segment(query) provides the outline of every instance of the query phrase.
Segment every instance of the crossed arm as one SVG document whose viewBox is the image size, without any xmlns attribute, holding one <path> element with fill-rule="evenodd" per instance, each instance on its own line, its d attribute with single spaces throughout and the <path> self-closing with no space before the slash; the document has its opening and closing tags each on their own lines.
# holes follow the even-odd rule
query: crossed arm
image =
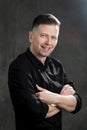
<svg viewBox="0 0 87 130">
<path fill-rule="evenodd" d="M 77 102 L 76 97 L 72 95 L 76 92 L 75 91 L 72 86 L 71 86 L 67 84 L 66 86 L 65 84 L 60 93 L 61 94 L 51 92 L 45 89 L 44 89 L 41 87 L 37 85 L 36 86 L 39 91 L 39 92 L 36 93 L 36 95 L 39 99 L 40 100 L 45 103 L 48 104 L 49 108 L 49 110 L 46 116 L 46 118 L 50 117 L 54 115 L 59 112 L 60 112 L 61 109 L 65 110 L 69 112 L 71 112 L 75 110 Z"/>
</svg>

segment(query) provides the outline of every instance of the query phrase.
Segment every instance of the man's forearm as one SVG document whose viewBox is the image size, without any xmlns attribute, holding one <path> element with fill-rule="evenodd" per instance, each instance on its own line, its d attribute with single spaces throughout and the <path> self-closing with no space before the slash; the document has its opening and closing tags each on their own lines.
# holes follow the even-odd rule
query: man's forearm
<svg viewBox="0 0 87 130">
<path fill-rule="evenodd" d="M 60 109 L 53 105 L 47 105 L 49 106 L 49 110 L 47 114 L 46 113 L 46 118 L 52 117 L 53 116 L 59 112 L 60 112 Z"/>
<path fill-rule="evenodd" d="M 74 89 L 70 86 L 69 85 L 65 85 L 62 90 L 60 94 L 54 93 L 42 88 L 38 86 L 36 87 L 38 88 L 40 92 L 36 93 L 36 95 L 41 101 L 46 103 L 49 104 L 55 104 L 58 108 L 63 109 L 69 112 L 71 112 L 75 110 L 77 104 L 77 100 L 75 96 L 73 94 L 75 93 Z"/>
<path fill-rule="evenodd" d="M 54 104 L 60 108 L 65 110 L 69 112 L 71 112 L 75 110 L 77 102 L 76 98 L 72 95 L 61 95 L 57 94 L 56 97 L 56 102 Z"/>
</svg>

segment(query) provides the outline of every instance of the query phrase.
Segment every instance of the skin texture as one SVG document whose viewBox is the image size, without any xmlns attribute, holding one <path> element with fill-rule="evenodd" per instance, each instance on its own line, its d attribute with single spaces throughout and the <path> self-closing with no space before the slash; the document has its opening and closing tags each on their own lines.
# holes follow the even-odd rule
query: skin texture
<svg viewBox="0 0 87 130">
<path fill-rule="evenodd" d="M 56 25 L 48 25 L 42 24 L 37 27 L 33 29 L 33 31 L 29 33 L 29 39 L 31 44 L 30 47 L 31 52 L 44 64 L 46 57 L 50 55 L 55 48 L 57 44 L 58 40 L 59 31 L 59 27 Z"/>
</svg>

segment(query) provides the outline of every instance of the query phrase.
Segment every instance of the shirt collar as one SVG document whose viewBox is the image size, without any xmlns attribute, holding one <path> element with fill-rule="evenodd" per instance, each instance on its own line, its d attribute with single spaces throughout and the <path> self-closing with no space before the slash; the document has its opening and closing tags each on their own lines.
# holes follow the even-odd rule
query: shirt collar
<svg viewBox="0 0 87 130">
<path fill-rule="evenodd" d="M 29 47 L 26 52 L 26 53 L 28 57 L 31 61 L 36 67 L 37 68 L 39 68 L 41 65 L 41 67 L 45 67 L 48 66 L 49 63 L 52 62 L 50 58 L 48 57 L 47 57 L 44 65 L 36 58 L 30 50 Z"/>
</svg>

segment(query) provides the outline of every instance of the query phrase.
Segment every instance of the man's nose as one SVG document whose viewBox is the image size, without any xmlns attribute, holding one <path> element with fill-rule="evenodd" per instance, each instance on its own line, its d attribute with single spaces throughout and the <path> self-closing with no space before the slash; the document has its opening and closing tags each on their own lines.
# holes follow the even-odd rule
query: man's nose
<svg viewBox="0 0 87 130">
<path fill-rule="evenodd" d="M 50 45 L 51 43 L 51 38 L 49 37 L 47 37 L 46 42 L 47 45 Z"/>
</svg>

